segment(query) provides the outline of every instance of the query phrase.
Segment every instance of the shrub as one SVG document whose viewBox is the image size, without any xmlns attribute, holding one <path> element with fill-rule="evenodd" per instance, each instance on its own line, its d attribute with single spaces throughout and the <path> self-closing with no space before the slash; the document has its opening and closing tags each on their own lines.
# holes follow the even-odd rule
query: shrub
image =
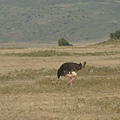
<svg viewBox="0 0 120 120">
<path fill-rule="evenodd" d="M 69 42 L 63 38 L 62 38 L 58 40 L 58 46 L 74 46 L 71 44 L 69 44 Z"/>
<path fill-rule="evenodd" d="M 120 39 L 120 30 L 116 30 L 116 32 L 110 34 L 110 38 L 113 39 L 117 40 Z"/>
</svg>

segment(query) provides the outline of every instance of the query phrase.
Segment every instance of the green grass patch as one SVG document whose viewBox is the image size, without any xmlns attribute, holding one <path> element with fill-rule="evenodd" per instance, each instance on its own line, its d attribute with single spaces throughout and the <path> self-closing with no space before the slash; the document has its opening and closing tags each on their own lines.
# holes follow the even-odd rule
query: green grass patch
<svg viewBox="0 0 120 120">
<path fill-rule="evenodd" d="M 39 69 L 25 69 L 10 71 L 9 72 L 4 74 L 0 74 L 0 81 L 14 80 L 19 79 L 19 80 L 22 79 L 22 80 L 25 79 L 36 79 L 42 76 L 57 76 L 57 69 L 50 69 L 43 68 Z M 92 77 L 96 76 L 100 77 L 99 76 L 105 77 L 103 76 L 113 76 L 115 77 L 119 75 L 120 73 L 120 67 L 116 68 L 106 67 L 94 67 L 90 66 L 92 67 L 88 67 L 79 71 L 78 72 L 78 76 L 92 76 Z"/>
<path fill-rule="evenodd" d="M 41 76 L 52 76 L 56 74 L 56 70 L 54 69 L 47 69 L 43 68 L 41 69 L 36 70 L 38 69 L 24 69 L 12 71 L 2 75 L 1 73 L 0 77 L 0 81 L 17 80 L 21 80 L 30 79 L 35 79 L 40 77 Z"/>
<path fill-rule="evenodd" d="M 116 76 L 120 74 L 120 67 L 116 68 L 106 67 L 95 67 L 89 66 L 91 67 L 88 67 L 84 69 L 83 69 L 77 73 L 79 74 L 77 75 L 82 76 L 80 75 L 85 76 L 103 76 L 101 77 L 108 76 Z"/>
<path fill-rule="evenodd" d="M 32 82 L 28 80 L 20 81 L 17 82 L 16 80 L 14 83 L 14 81 L 6 83 L 2 83 L 2 86 L 0 86 L 0 94 L 26 94 L 30 93 L 34 94 L 41 93 L 66 93 L 71 91 L 74 94 L 79 94 L 84 95 L 84 93 L 88 93 L 86 94 L 93 93 L 101 93 L 99 94 L 105 93 L 109 93 L 113 92 L 113 93 L 120 90 L 119 86 L 120 86 L 119 78 L 115 79 L 115 80 L 111 78 L 108 79 L 100 77 L 98 78 L 89 78 L 87 79 L 78 77 L 74 82 L 73 80 L 73 87 L 74 88 L 70 89 L 67 84 L 68 80 L 67 78 L 63 79 L 60 80 L 58 84 L 54 85 L 53 85 L 50 83 L 56 79 L 56 77 L 41 77 L 38 79 L 32 80 Z"/>
<path fill-rule="evenodd" d="M 36 51 L 28 53 L 8 53 L 3 55 L 10 56 L 14 56 L 25 57 L 23 56 L 32 57 L 43 57 L 56 56 L 69 56 L 73 55 L 67 52 L 58 52 L 54 50 L 46 50 L 44 51 Z"/>
<path fill-rule="evenodd" d="M 22 80 L 25 79 L 34 79 L 38 78 L 42 76 L 44 77 L 44 76 L 48 77 L 46 76 L 57 76 L 57 69 L 52 69 L 42 68 L 40 69 L 23 69 L 19 70 L 11 71 L 5 74 L 0 74 L 0 81 L 14 80 L 19 79 L 19 80 L 22 79 Z M 118 67 L 119 68 L 103 67 L 88 67 L 83 69 L 79 71 L 78 72 L 78 76 L 83 76 L 81 77 L 88 76 L 93 76 L 91 77 L 98 76 L 96 77 L 103 76 L 101 77 L 108 76 L 112 76 L 114 77 L 119 76 L 120 72 L 120 68 Z"/>
<path fill-rule="evenodd" d="M 27 53 L 7 53 L 3 55 L 6 56 L 12 56 L 25 57 L 25 56 L 28 57 L 44 57 L 59 56 L 99 56 L 112 55 L 119 54 L 120 52 L 119 51 L 115 51 L 105 52 L 107 51 L 103 52 L 95 52 L 91 53 L 93 52 L 83 53 L 79 53 L 71 52 L 73 53 L 67 52 L 60 52 L 53 50 L 46 50 L 44 51 L 35 51 Z"/>
<path fill-rule="evenodd" d="M 0 75 L 0 85 L 1 83 L 0 89 L 0 93 L 2 94 L 6 94 L 17 93 L 15 94 L 22 93 L 44 93 L 65 92 L 68 90 L 67 84 L 68 80 L 69 79 L 65 77 L 61 77 L 60 81 L 57 85 L 53 86 L 52 86 L 51 82 L 56 80 L 57 78 L 57 74 L 56 76 L 57 70 L 55 69 L 47 69 L 43 68 L 38 70 L 34 69 L 17 70 L 10 72 L 7 73 L 3 75 Z M 82 70 L 78 72 L 78 76 L 76 80 L 73 83 L 74 89 L 73 87 L 72 91 L 76 92 L 74 93 L 81 92 L 81 94 L 88 91 L 96 92 L 112 91 L 119 90 L 120 83 L 119 81 L 120 77 L 119 72 L 120 74 L 120 68 L 109 68 L 105 67 L 101 68 L 94 67 L 90 67 Z"/>
</svg>

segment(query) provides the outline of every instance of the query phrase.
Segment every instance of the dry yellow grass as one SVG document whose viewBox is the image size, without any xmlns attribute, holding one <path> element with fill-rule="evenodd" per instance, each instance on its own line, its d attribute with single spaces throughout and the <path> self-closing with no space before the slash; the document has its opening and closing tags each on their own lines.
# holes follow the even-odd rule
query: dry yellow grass
<svg viewBox="0 0 120 120">
<path fill-rule="evenodd" d="M 88 65 L 99 66 L 116 66 L 120 65 L 119 61 L 120 57 L 120 48 L 118 45 L 117 47 L 113 46 L 109 46 L 105 47 L 99 46 L 95 45 L 97 46 L 77 47 L 79 46 L 71 47 L 50 47 L 36 48 L 18 49 L 2 49 L 0 50 L 0 54 L 13 53 L 27 53 L 37 51 L 51 50 L 55 50 L 61 52 L 67 52 L 72 53 L 70 52 L 79 53 L 94 53 L 98 52 L 98 55 L 101 51 L 101 53 L 108 52 L 119 52 L 119 54 L 107 55 L 105 56 L 101 55 L 95 56 L 91 55 L 87 56 L 61 56 L 43 57 L 25 57 L 7 56 L 0 56 L 1 65 L 0 63 L 1 70 L 0 72 L 6 72 L 11 70 L 22 69 L 26 69 L 30 68 L 39 69 L 44 67 L 51 68 L 58 68 L 63 62 L 70 61 L 80 62 L 84 60 L 86 60 L 88 63 Z"/>
<path fill-rule="evenodd" d="M 12 119 L 19 120 L 17 119 L 26 120 L 28 119 L 33 120 L 97 120 L 107 120 L 105 119 L 112 120 L 119 120 L 120 118 L 120 114 L 119 116 L 120 111 L 118 108 L 117 110 L 117 105 L 119 105 L 120 96 L 118 94 L 110 95 L 112 94 L 102 93 L 91 93 L 83 95 L 73 93 L 73 95 L 71 91 L 67 92 L 69 93 L 61 94 L 43 93 L 39 94 L 15 95 L 7 95 L 1 96 L 1 100 L 0 101 L 2 106 L 0 111 L 1 115 L 1 120 L 3 119 L 10 120 L 14 120 Z"/>
<path fill-rule="evenodd" d="M 49 47 L 26 49 L 0 49 L 0 62 L 1 60 L 0 67 L 0 72 L 1 76 L 0 81 L 0 120 L 61 120 L 119 120 L 120 118 L 120 61 L 120 47 L 118 46 L 115 47 L 110 45 L 105 46 L 97 45 L 90 45 L 92 46 L 81 47 L 77 46 L 73 47 Z M 86 69 L 79 71 L 77 79 L 73 83 L 73 88 L 69 90 L 66 84 L 67 82 L 67 78 L 62 77 L 60 82 L 58 85 L 54 86 L 51 85 L 51 82 L 56 79 L 56 71 L 63 62 L 72 61 L 76 62 L 80 62 L 86 60 L 88 65 Z M 30 57 L 22 56 L 24 57 L 14 56 L 5 56 L 2 54 L 11 53 L 28 53 L 34 51 L 39 51 L 43 50 L 55 50 L 59 52 L 65 52 L 88 53 L 92 53 L 99 52 L 95 55 L 88 54 L 90 55 L 70 56 L 62 56 L 40 57 Z M 105 52 L 111 53 L 112 52 L 115 51 L 114 54 L 102 55 L 98 53 Z M 40 75 L 37 74 L 43 70 Z M 46 75 L 42 74 L 46 72 Z M 32 75 L 37 77 L 31 77 Z M 25 77 L 22 75 L 25 74 Z"/>
</svg>

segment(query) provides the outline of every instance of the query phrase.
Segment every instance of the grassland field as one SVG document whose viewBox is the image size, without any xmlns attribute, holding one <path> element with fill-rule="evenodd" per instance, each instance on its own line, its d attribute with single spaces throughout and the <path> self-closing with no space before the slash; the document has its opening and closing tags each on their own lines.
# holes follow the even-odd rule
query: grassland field
<svg viewBox="0 0 120 120">
<path fill-rule="evenodd" d="M 120 44 L 96 44 L 92 45 L 86 46 L 57 47 L 53 46 L 49 47 L 45 46 L 40 48 L 10 48 L 0 49 L 0 120 L 120 120 Z M 69 79 L 65 77 L 61 77 L 61 81 L 57 85 L 53 86 L 51 82 L 57 79 L 56 73 L 61 64 L 69 61 L 78 63 L 84 60 L 87 62 L 87 67 L 83 69 L 78 72 L 77 80 L 73 81 L 73 88 L 68 88 L 67 83 Z"/>
</svg>

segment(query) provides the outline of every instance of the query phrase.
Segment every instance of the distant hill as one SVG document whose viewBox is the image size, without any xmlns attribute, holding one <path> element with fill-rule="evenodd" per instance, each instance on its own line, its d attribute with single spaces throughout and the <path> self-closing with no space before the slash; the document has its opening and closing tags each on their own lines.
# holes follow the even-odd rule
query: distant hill
<svg viewBox="0 0 120 120">
<path fill-rule="evenodd" d="M 64 38 L 68 40 L 69 42 L 74 43 L 78 43 L 82 41 L 94 41 L 94 42 L 103 40 L 109 37 L 109 34 L 114 31 L 118 29 L 120 29 L 120 0 L 55 0 L 4 0 L 0 0 L 0 42 L 24 42 L 53 43 L 57 43 L 58 38 Z"/>
</svg>

